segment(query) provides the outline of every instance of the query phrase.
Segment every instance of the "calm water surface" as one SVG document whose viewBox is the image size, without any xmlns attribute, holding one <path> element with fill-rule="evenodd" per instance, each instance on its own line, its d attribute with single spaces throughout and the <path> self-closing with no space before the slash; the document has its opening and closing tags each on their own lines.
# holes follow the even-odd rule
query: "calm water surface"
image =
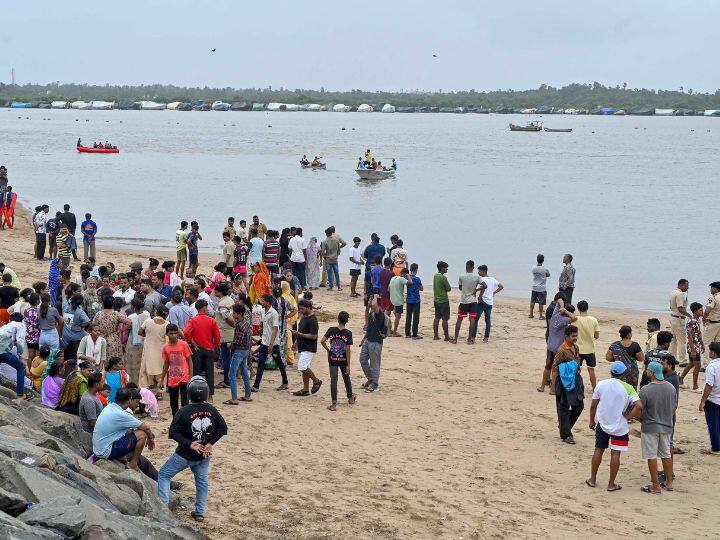
<svg viewBox="0 0 720 540">
<path fill-rule="evenodd" d="M 573 252 L 577 269 L 576 301 L 584 297 L 596 305 L 664 309 L 666 296 L 681 275 L 691 279 L 690 299 L 705 301 L 708 282 L 720 278 L 717 253 L 717 175 L 720 122 L 715 118 L 552 116 L 541 118 L 548 127 L 573 127 L 573 134 L 509 132 L 507 122 L 524 123 L 532 118 L 503 115 L 460 115 L 134 111 L 1 110 L 0 115 L 0 163 L 5 163 L 20 200 L 31 207 L 46 201 L 54 210 L 68 201 L 78 215 L 91 210 L 106 243 L 171 247 L 179 220 L 199 220 L 207 249 L 219 246 L 221 229 L 228 215 L 248 218 L 256 212 L 270 228 L 302 223 L 307 235 L 322 238 L 325 227 L 332 223 L 346 240 L 377 231 L 386 245 L 391 234 L 398 233 L 428 284 L 438 258 L 449 262 L 452 282 L 469 258 L 487 265 L 511 295 L 528 297 L 535 254 L 544 252 L 555 291 L 563 252 Z M 353 171 L 358 156 L 368 147 L 384 162 L 397 157 L 400 169 L 395 179 L 377 183 L 360 182 Z M 87 143 L 107 139 L 121 147 L 121 155 L 81 155 L 73 149 L 78 135 Z M 297 163 L 301 154 L 324 156 L 328 171 L 302 170 Z"/>
</svg>

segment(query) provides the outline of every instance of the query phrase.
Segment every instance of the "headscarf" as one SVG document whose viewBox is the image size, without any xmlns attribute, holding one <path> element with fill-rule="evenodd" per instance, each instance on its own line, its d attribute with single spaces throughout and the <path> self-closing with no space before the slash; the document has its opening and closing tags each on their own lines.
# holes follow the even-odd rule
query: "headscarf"
<svg viewBox="0 0 720 540">
<path fill-rule="evenodd" d="M 59 349 L 51 349 L 50 354 L 47 359 L 45 368 L 42 374 L 42 378 L 45 379 L 48 375 L 51 367 L 60 351 Z"/>
<path fill-rule="evenodd" d="M 56 258 L 51 261 L 50 266 L 48 280 L 48 291 L 51 297 L 51 305 L 55 306 L 57 301 L 61 295 L 61 285 L 59 277 L 60 272 L 59 263 L 59 258 Z"/>
<path fill-rule="evenodd" d="M 63 380 L 60 376 L 50 377 L 48 376 L 43 380 L 41 388 L 41 401 L 43 405 L 54 409 L 57 405 Z"/>
<path fill-rule="evenodd" d="M 311 237 L 307 250 L 312 253 L 312 255 L 316 257 L 320 250 L 320 246 L 318 242 L 316 237 Z"/>
<path fill-rule="evenodd" d="M 87 380 L 79 371 L 75 371 L 67 376 L 61 388 L 57 404 L 58 409 L 69 403 L 78 403 L 81 396 L 79 392 L 80 386 L 84 381 L 87 385 Z"/>
<path fill-rule="evenodd" d="M 289 282 L 283 279 L 281 283 L 282 296 L 291 307 L 295 310 L 297 310 L 297 302 L 292 294 Z"/>
<path fill-rule="evenodd" d="M 249 296 L 251 301 L 254 305 L 265 294 L 271 294 L 270 279 L 270 275 L 267 266 L 262 260 L 255 264 L 260 266 L 260 271 L 255 273 L 253 276 Z"/>
</svg>

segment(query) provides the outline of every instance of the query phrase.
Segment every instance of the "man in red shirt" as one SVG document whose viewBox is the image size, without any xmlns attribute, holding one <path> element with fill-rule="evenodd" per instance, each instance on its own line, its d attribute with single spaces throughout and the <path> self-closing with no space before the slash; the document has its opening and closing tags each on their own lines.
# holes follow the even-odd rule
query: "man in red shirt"
<svg viewBox="0 0 720 540">
<path fill-rule="evenodd" d="M 216 349 L 220 346 L 221 338 L 219 327 L 215 319 L 207 314 L 208 303 L 203 298 L 194 303 L 198 314 L 189 320 L 184 330 L 184 335 L 193 350 L 193 376 L 203 373 L 210 388 L 210 395 L 208 401 L 212 403 L 212 397 L 214 393 L 214 364 L 216 357 Z"/>
</svg>

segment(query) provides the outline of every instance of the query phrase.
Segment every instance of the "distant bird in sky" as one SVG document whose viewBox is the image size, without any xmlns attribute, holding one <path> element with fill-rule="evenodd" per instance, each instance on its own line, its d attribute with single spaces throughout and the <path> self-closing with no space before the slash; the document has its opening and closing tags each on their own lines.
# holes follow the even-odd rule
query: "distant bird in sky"
<svg viewBox="0 0 720 540">
<path fill-rule="evenodd" d="M 215 52 L 216 50 L 216 48 L 212 48 L 211 51 L 211 52 Z"/>
<path fill-rule="evenodd" d="M 436 55 L 438 54 L 436 54 L 431 55 L 435 58 L 439 57 Z"/>
</svg>

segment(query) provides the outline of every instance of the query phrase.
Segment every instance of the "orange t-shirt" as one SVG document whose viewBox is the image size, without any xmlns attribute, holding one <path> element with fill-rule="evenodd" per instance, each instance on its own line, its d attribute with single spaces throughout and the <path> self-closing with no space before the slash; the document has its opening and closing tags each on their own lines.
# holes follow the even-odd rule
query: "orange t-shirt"
<svg viewBox="0 0 720 540">
<path fill-rule="evenodd" d="M 167 343 L 163 346 L 162 353 L 163 360 L 168 364 L 168 370 L 167 383 L 168 387 L 176 387 L 183 383 L 187 383 L 190 378 L 190 361 L 192 354 L 189 345 L 184 340 L 178 340 L 176 344 Z"/>
</svg>

